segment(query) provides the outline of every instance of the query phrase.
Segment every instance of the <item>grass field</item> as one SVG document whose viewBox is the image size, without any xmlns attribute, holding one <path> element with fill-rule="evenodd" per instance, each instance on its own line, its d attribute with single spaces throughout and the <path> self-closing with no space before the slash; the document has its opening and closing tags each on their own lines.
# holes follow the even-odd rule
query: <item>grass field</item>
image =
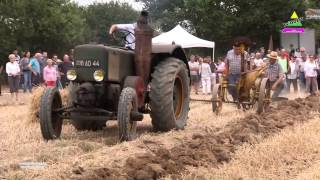
<svg viewBox="0 0 320 180">
<path fill-rule="evenodd" d="M 54 141 L 47 142 L 42 139 L 39 123 L 31 121 L 30 100 L 33 95 L 23 94 L 21 98 L 22 103 L 15 103 L 7 93 L 0 98 L 0 179 L 67 179 L 71 178 L 80 179 L 135 179 L 161 178 L 168 179 L 178 178 L 187 179 L 319 179 L 320 151 L 320 123 L 318 113 L 318 98 L 294 101 L 287 104 L 276 106 L 269 115 L 255 116 L 253 111 L 244 112 L 236 109 L 235 105 L 224 105 L 222 114 L 218 116 L 212 113 L 210 104 L 199 102 L 191 102 L 188 124 L 184 131 L 173 131 L 161 134 L 152 132 L 152 128 L 149 116 L 146 115 L 144 121 L 139 124 L 138 128 L 139 136 L 136 140 L 119 144 L 117 138 L 117 127 L 116 122 L 108 122 L 107 127 L 103 131 L 93 132 L 77 132 L 67 121 L 64 125 L 61 139 Z M 18 168 L 20 162 L 43 162 L 48 165 L 43 169 L 31 170 Z M 191 95 L 196 98 L 210 98 L 208 97 Z M 162 152 L 168 152 L 168 157 Z M 287 106 L 291 108 L 281 108 Z"/>
</svg>

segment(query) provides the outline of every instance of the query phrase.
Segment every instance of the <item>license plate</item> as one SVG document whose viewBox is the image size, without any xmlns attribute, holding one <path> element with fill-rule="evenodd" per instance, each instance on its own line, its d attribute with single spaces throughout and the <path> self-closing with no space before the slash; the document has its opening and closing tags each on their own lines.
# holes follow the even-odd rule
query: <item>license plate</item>
<svg viewBox="0 0 320 180">
<path fill-rule="evenodd" d="M 75 62 L 75 66 L 80 67 L 100 67 L 100 61 L 98 60 L 76 60 Z"/>
</svg>

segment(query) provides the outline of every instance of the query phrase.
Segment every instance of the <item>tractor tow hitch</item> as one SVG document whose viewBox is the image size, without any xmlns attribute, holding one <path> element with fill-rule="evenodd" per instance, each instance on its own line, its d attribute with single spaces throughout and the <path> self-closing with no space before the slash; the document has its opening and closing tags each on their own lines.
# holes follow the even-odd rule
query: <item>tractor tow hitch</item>
<svg viewBox="0 0 320 180">
<path fill-rule="evenodd" d="M 133 121 L 142 121 L 143 119 L 143 113 L 141 113 L 137 111 L 132 111 L 130 114 L 130 120 Z"/>
</svg>

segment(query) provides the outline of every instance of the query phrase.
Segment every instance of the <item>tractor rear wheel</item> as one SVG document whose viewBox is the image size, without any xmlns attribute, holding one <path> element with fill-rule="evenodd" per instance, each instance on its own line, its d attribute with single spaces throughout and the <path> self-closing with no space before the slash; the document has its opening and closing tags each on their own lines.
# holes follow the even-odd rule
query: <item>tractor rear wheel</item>
<svg viewBox="0 0 320 180">
<path fill-rule="evenodd" d="M 63 119 L 59 116 L 59 114 L 56 110 L 62 107 L 62 103 L 61 96 L 58 89 L 56 88 L 47 88 L 41 98 L 40 107 L 40 112 L 39 114 L 41 131 L 42 135 L 45 140 L 50 140 L 59 138 L 61 133 L 62 127 L 62 123 Z"/>
<path fill-rule="evenodd" d="M 137 112 L 138 110 L 138 104 L 136 92 L 133 88 L 129 87 L 127 87 L 122 90 L 119 101 L 118 108 L 117 118 L 118 122 L 119 136 L 119 140 L 122 141 L 129 141 L 134 139 L 136 135 L 137 121 L 132 121 L 131 117 L 131 113 L 133 112 Z"/>
<path fill-rule="evenodd" d="M 159 63 L 155 68 L 154 72 L 152 73 L 151 90 L 149 95 L 150 99 L 151 115 L 153 127 L 155 131 L 168 131 L 172 129 L 183 129 L 185 126 L 187 121 L 189 109 L 190 93 L 188 69 L 183 61 L 172 57 L 170 57 Z"/>
</svg>

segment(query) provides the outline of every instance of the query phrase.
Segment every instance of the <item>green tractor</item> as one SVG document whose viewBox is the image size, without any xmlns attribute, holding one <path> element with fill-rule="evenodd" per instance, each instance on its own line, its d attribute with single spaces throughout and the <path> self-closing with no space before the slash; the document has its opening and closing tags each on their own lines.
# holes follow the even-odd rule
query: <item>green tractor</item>
<svg viewBox="0 0 320 180">
<path fill-rule="evenodd" d="M 135 44 L 135 50 L 131 50 L 124 48 L 99 45 L 82 45 L 75 47 L 74 54 L 74 68 L 68 71 L 67 76 L 71 83 L 67 106 L 63 106 L 59 90 L 55 88 L 47 88 L 41 98 L 39 117 L 42 135 L 45 140 L 50 140 L 59 138 L 62 130 L 63 120 L 70 119 L 72 123 L 77 130 L 99 130 L 106 126 L 106 121 L 111 120 L 117 120 L 119 132 L 119 140 L 124 141 L 133 140 L 136 136 L 137 122 L 142 121 L 144 114 L 150 114 L 152 119 L 152 123 L 154 131 L 169 131 L 173 129 L 183 129 L 187 121 L 189 109 L 190 79 L 190 74 L 186 56 L 182 48 L 176 45 L 152 45 L 152 32 L 143 28 L 139 28 L 135 30 L 136 41 Z"/>
</svg>

